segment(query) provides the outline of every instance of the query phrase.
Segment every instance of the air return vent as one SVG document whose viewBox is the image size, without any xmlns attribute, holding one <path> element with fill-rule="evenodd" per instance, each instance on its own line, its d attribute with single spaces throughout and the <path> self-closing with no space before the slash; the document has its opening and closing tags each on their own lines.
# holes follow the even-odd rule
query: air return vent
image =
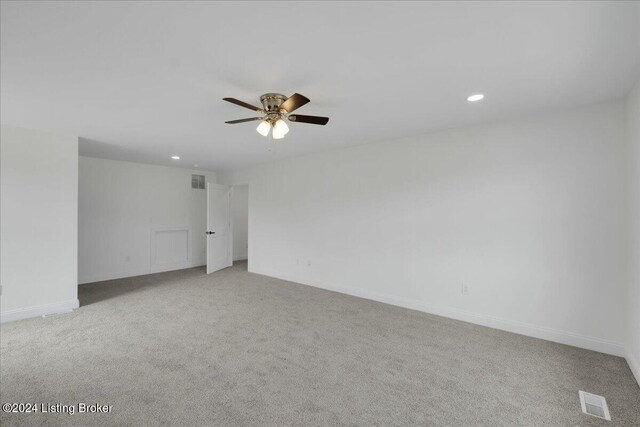
<svg viewBox="0 0 640 427">
<path fill-rule="evenodd" d="M 582 410 L 585 413 L 602 419 L 611 420 L 607 404 L 606 399 L 602 396 L 597 395 L 582 391 L 579 391 L 579 393 Z"/>
<path fill-rule="evenodd" d="M 205 189 L 205 176 L 203 175 L 192 175 L 192 188 L 195 189 Z"/>
</svg>

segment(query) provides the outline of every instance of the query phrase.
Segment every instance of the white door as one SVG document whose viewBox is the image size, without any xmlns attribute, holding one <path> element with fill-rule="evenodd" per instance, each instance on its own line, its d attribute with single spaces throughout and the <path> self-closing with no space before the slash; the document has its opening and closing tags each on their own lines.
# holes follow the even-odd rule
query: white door
<svg viewBox="0 0 640 427">
<path fill-rule="evenodd" d="M 223 185 L 211 183 L 207 183 L 207 274 L 214 272 L 232 265 L 232 258 L 231 254 L 232 248 L 230 210 L 231 187 Z"/>
</svg>

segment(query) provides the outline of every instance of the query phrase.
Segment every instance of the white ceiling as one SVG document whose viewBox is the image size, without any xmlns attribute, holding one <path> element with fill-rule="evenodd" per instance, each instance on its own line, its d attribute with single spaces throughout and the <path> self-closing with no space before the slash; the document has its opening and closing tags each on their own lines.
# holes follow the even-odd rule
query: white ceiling
<svg viewBox="0 0 640 427">
<path fill-rule="evenodd" d="M 253 164 L 304 153 L 424 133 L 446 128 L 570 107 L 625 96 L 640 75 L 640 3 L 516 2 L 399 2 L 302 3 L 261 1 L 228 3 L 186 2 L 77 2 L 61 3 L 1 2 L 1 120 L 7 124 L 76 134 L 81 137 L 81 154 L 116 159 L 218 170 Z M 257 105 L 262 92 L 302 93 L 313 101 L 297 112 L 331 117 L 326 127 L 292 123 L 286 139 L 275 142 L 256 134 L 256 122 L 227 126 L 223 121 L 254 116 L 252 111 L 221 101 L 222 97 L 234 97 Z M 467 95 L 478 92 L 486 93 L 485 100 L 477 104 L 466 103 Z M 182 156 L 179 162 L 168 159 L 173 153 Z"/>
</svg>

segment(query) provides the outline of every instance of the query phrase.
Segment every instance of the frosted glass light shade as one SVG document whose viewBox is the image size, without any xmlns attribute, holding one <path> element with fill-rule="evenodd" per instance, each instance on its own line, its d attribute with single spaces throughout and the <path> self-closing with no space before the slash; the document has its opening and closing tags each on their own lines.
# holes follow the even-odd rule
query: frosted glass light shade
<svg viewBox="0 0 640 427">
<path fill-rule="evenodd" d="M 258 133 L 259 133 L 263 136 L 267 136 L 268 135 L 271 128 L 271 126 L 269 122 L 265 120 L 260 123 L 256 129 Z"/>
<path fill-rule="evenodd" d="M 274 125 L 273 133 L 274 137 L 274 139 L 280 139 L 289 132 L 289 129 L 285 121 L 281 119 L 278 119 Z M 276 137 L 277 134 L 280 137 Z"/>
</svg>

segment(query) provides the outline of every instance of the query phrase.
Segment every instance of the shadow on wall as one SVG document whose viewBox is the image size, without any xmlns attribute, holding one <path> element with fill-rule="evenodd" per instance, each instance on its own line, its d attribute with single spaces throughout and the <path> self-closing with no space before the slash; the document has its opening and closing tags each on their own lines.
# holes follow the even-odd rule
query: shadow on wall
<svg viewBox="0 0 640 427">
<path fill-rule="evenodd" d="M 78 148 L 80 156 L 102 158 L 116 160 L 124 160 L 134 162 L 149 163 L 148 155 L 145 156 L 142 152 L 125 147 L 119 146 L 115 144 L 82 137 L 78 137 Z M 166 164 L 168 160 L 163 158 L 157 160 L 162 160 L 161 164 Z"/>
</svg>

